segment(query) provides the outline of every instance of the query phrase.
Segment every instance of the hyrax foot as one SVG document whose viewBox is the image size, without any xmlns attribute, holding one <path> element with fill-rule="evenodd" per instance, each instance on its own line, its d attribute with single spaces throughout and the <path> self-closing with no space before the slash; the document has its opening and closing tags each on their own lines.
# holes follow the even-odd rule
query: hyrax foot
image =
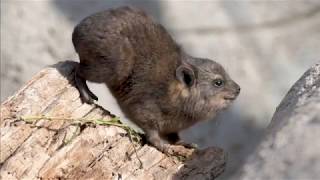
<svg viewBox="0 0 320 180">
<path fill-rule="evenodd" d="M 189 158 L 196 150 L 197 149 L 191 148 L 185 148 L 184 146 L 176 145 L 170 145 L 168 149 L 165 153 L 166 154 L 169 156 L 178 156 L 186 158 Z"/>
<path fill-rule="evenodd" d="M 163 141 L 156 130 L 149 130 L 147 131 L 146 132 L 146 137 L 148 142 L 160 151 L 164 153 L 166 153 L 168 151 L 169 145 L 170 144 L 166 144 L 164 140 Z"/>
<path fill-rule="evenodd" d="M 184 148 L 193 149 L 197 149 L 198 147 L 198 145 L 193 143 L 188 143 L 181 140 L 177 142 L 176 141 L 175 145 L 180 145 L 186 147 Z"/>
<path fill-rule="evenodd" d="M 164 137 L 170 144 L 184 146 L 186 148 L 192 149 L 196 149 L 197 147 L 197 145 L 193 143 L 189 143 L 185 142 L 182 140 L 180 138 L 178 133 L 171 133 L 163 135 L 163 139 Z"/>
<path fill-rule="evenodd" d="M 150 131 L 150 130 L 146 132 L 146 134 L 147 140 L 156 148 L 160 151 L 169 156 L 178 156 L 189 157 L 194 152 L 195 148 L 193 148 L 194 146 L 190 144 L 184 143 L 180 140 L 178 141 L 174 144 L 170 144 L 166 143 L 164 139 L 162 139 L 158 132 L 156 130 Z M 178 135 L 175 133 L 177 135 L 171 134 L 170 133 L 170 137 L 173 139 L 177 140 Z M 188 146 L 188 147 L 185 146 L 189 145 Z M 181 141 L 181 144 L 178 143 L 180 143 Z"/>
<path fill-rule="evenodd" d="M 86 80 L 82 78 L 77 75 L 77 71 L 76 70 L 75 77 L 75 82 L 80 94 L 82 101 L 89 104 L 93 104 L 94 102 L 94 100 L 98 100 L 98 98 L 95 94 L 91 92 L 86 83 Z"/>
</svg>

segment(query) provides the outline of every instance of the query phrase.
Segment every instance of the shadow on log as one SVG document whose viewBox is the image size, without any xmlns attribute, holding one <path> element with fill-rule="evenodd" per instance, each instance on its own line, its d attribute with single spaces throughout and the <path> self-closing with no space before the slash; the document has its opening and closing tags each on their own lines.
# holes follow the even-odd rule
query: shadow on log
<svg viewBox="0 0 320 180">
<path fill-rule="evenodd" d="M 1 105 L 1 119 L 0 124 L 1 130 L 0 179 L 128 179 L 214 179 L 225 170 L 226 156 L 222 149 L 213 147 L 195 151 L 183 163 L 176 156 L 167 156 L 151 146 L 132 141 L 126 130 L 120 127 L 83 123 L 87 119 L 94 119 L 113 120 L 114 116 L 99 106 L 81 103 L 78 91 L 74 85 L 73 79 L 76 62 L 66 61 L 57 64 L 43 70 L 36 75 L 20 90 Z M 39 117 L 37 121 L 28 121 L 26 117 L 35 117 Z"/>
</svg>

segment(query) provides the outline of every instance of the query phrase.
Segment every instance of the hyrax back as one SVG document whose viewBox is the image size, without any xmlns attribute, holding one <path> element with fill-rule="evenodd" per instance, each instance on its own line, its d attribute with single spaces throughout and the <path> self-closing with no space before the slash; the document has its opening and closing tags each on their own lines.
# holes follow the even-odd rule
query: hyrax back
<svg viewBox="0 0 320 180">
<path fill-rule="evenodd" d="M 202 120 L 214 117 L 217 112 L 226 107 L 236 98 L 240 90 L 239 86 L 233 81 L 219 64 L 211 60 L 195 58 L 188 55 L 178 46 L 167 32 L 161 25 L 156 23 L 142 11 L 131 7 L 123 7 L 105 11 L 89 16 L 83 20 L 75 27 L 72 40 L 75 48 L 80 58 L 80 64 L 76 71 L 76 83 L 83 100 L 90 103 L 97 98 L 87 87 L 86 80 L 103 83 L 107 85 L 117 100 L 119 105 L 125 114 L 129 118 L 144 130 L 150 143 L 162 151 L 166 146 L 165 141 L 172 143 L 180 143 L 178 132 Z"/>
<path fill-rule="evenodd" d="M 157 24 L 142 11 L 137 9 L 126 7 L 101 12 L 88 17 L 81 22 L 75 29 L 73 35 L 73 44 L 80 57 L 81 66 L 88 68 L 93 68 L 93 74 L 85 74 L 85 79 L 96 82 L 105 82 L 112 86 L 117 86 L 131 75 L 136 76 L 140 76 L 140 78 L 148 78 L 153 79 L 149 77 L 155 73 L 152 71 L 158 67 L 162 68 L 162 65 L 170 66 L 176 66 L 176 59 L 179 54 L 178 47 L 161 25 Z M 135 74 L 132 74 L 134 68 Z M 148 76 L 143 75 L 148 74 Z"/>
</svg>

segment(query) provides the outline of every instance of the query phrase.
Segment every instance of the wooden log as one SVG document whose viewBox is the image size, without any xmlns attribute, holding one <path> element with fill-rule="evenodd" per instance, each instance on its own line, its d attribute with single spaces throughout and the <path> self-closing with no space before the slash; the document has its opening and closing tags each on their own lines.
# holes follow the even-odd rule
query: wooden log
<svg viewBox="0 0 320 180">
<path fill-rule="evenodd" d="M 224 170 L 226 162 L 226 156 L 222 149 L 213 147 L 202 150 L 191 151 L 179 146 L 180 150 L 191 153 L 184 162 L 175 156 L 167 156 L 151 146 L 137 142 L 132 140 L 133 135 L 128 134 L 128 129 L 114 125 L 107 126 L 99 123 L 99 119 L 114 121 L 114 116 L 98 105 L 91 105 L 82 103 L 73 82 L 74 68 L 79 64 L 75 62 L 65 61 L 47 68 L 37 74 L 20 90 L 1 105 L 0 134 L 1 141 L 0 172 L 0 179 L 129 179 L 213 179 L 220 175 Z"/>
</svg>

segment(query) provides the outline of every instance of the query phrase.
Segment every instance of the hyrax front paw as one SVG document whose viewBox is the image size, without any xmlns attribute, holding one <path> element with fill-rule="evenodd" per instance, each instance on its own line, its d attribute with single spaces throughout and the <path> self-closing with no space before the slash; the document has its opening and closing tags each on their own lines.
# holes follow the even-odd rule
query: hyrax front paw
<svg viewBox="0 0 320 180">
<path fill-rule="evenodd" d="M 194 143 L 188 143 L 184 141 L 180 140 L 181 141 L 176 142 L 175 145 L 180 145 L 185 147 L 186 148 L 193 149 L 197 149 L 198 147 L 198 145 Z"/>
</svg>

